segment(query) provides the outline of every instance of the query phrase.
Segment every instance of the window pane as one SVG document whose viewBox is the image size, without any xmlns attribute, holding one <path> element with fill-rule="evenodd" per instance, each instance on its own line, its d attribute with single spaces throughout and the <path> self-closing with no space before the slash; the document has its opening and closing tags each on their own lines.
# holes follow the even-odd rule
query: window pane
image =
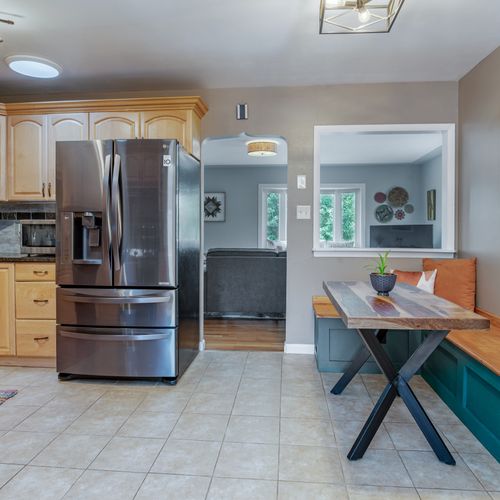
<svg viewBox="0 0 500 500">
<path fill-rule="evenodd" d="M 333 237 L 335 214 L 335 202 L 335 195 L 331 194 L 322 194 L 320 198 L 320 240 L 325 241 L 333 241 Z"/>
<path fill-rule="evenodd" d="M 343 241 L 348 242 L 354 242 L 356 234 L 356 195 L 353 191 L 352 193 L 342 193 L 341 201 L 342 211 L 342 237 Z"/>
<path fill-rule="evenodd" d="M 267 194 L 266 201 L 267 221 L 266 236 L 268 240 L 273 241 L 279 241 L 279 223 L 280 215 L 279 211 L 280 199 L 280 194 L 275 192 L 271 192 Z"/>
</svg>

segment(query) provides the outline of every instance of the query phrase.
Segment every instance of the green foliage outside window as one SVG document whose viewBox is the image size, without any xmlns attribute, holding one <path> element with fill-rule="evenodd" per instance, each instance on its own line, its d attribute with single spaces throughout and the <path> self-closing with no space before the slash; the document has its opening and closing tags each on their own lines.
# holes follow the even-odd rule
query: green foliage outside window
<svg viewBox="0 0 500 500">
<path fill-rule="evenodd" d="M 320 200 L 320 240 L 325 241 L 333 241 L 333 232 L 334 210 L 334 195 L 321 195 Z"/>
<path fill-rule="evenodd" d="M 355 193 L 342 193 L 342 237 L 344 241 L 355 241 Z"/>
<path fill-rule="evenodd" d="M 267 235 L 266 233 L 267 240 L 274 241 L 279 241 L 279 216 L 280 194 L 275 192 L 267 193 Z"/>
</svg>

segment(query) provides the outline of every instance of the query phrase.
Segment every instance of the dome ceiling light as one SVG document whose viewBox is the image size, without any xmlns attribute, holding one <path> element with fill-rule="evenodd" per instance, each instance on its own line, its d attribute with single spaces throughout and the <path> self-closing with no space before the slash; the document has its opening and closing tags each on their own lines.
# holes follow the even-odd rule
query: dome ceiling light
<svg viewBox="0 0 500 500">
<path fill-rule="evenodd" d="M 59 76 L 63 69 L 57 64 L 52 61 L 42 58 L 33 56 L 21 55 L 17 55 L 13 56 L 5 57 L 5 61 L 11 70 L 23 75 L 35 78 L 54 78 Z"/>
<path fill-rule="evenodd" d="M 321 0 L 320 9 L 320 34 L 371 33 L 386 33 L 390 31 L 395 20 L 405 0 Z"/>
<path fill-rule="evenodd" d="M 256 157 L 267 157 L 276 156 L 277 154 L 278 143 L 276 141 L 266 140 L 256 140 L 247 142 L 247 151 L 249 156 Z"/>
</svg>

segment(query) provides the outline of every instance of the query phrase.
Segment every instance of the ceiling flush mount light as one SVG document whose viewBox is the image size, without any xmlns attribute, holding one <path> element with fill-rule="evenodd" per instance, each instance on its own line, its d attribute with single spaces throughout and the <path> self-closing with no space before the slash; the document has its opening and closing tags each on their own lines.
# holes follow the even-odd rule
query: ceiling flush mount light
<svg viewBox="0 0 500 500">
<path fill-rule="evenodd" d="M 371 33 L 385 33 L 389 32 L 405 0 L 321 0 L 320 11 L 320 34 Z"/>
<path fill-rule="evenodd" d="M 249 156 L 256 157 L 268 157 L 277 155 L 277 151 L 278 143 L 275 141 L 265 140 L 247 141 L 247 151 Z"/>
<path fill-rule="evenodd" d="M 36 78 L 54 78 L 59 76 L 62 72 L 62 68 L 52 61 L 39 57 L 20 55 L 5 57 L 5 61 L 11 70 L 23 75 Z"/>
</svg>

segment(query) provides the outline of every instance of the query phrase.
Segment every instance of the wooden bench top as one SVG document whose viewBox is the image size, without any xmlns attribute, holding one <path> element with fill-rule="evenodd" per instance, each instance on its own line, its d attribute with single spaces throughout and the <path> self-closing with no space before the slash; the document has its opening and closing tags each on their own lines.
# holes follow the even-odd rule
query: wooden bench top
<svg viewBox="0 0 500 500">
<path fill-rule="evenodd" d="M 500 376 L 500 318 L 490 314 L 480 309 L 476 309 L 477 313 L 489 319 L 491 323 L 490 329 L 486 330 L 476 330 L 472 336 L 470 330 L 465 330 L 461 331 L 455 330 L 449 333 L 446 339 L 477 361 L 484 365 L 494 373 Z M 313 296 L 312 304 L 316 317 L 325 319 L 330 318 L 340 318 L 339 314 L 327 296 Z"/>
<path fill-rule="evenodd" d="M 341 317 L 327 296 L 313 296 L 312 304 L 316 317 L 321 318 L 338 318 Z"/>
</svg>

